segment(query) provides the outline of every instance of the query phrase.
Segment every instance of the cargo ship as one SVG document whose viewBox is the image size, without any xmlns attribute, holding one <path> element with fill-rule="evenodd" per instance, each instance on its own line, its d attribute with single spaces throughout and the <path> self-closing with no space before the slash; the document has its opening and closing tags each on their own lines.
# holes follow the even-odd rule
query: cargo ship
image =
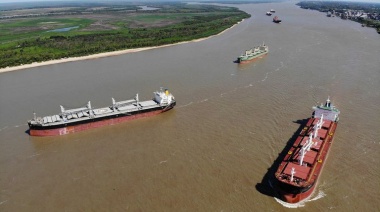
<svg viewBox="0 0 380 212">
<path fill-rule="evenodd" d="M 267 17 L 268 16 L 271 16 L 273 14 L 270 12 L 266 12 Z"/>
<path fill-rule="evenodd" d="M 314 111 L 311 118 L 307 119 L 306 125 L 294 140 L 289 150 L 285 156 L 279 160 L 280 162 L 274 177 L 275 177 L 275 190 L 281 200 L 290 203 L 297 203 L 309 197 L 315 189 L 317 182 L 327 158 L 328 153 L 331 147 L 338 121 L 340 111 L 334 107 L 329 98 L 328 98 L 325 104 L 323 105 L 313 107 Z"/>
<path fill-rule="evenodd" d="M 279 16 L 275 16 L 273 19 L 273 22 L 276 23 L 280 23 L 283 21 L 277 17 Z"/>
<path fill-rule="evenodd" d="M 140 101 L 137 93 L 134 99 L 116 102 L 114 98 L 112 98 L 112 105 L 107 107 L 92 109 L 90 100 L 85 107 L 67 110 L 61 104 L 61 113 L 54 115 L 42 117 L 37 117 L 34 113 L 34 118 L 28 121 L 29 129 L 29 134 L 32 136 L 48 136 L 63 135 L 93 128 L 96 128 L 108 125 L 112 125 L 143 117 L 152 116 L 172 109 L 176 104 L 174 96 L 166 89 L 162 89 L 153 93 L 154 95 L 152 100 Z"/>
<path fill-rule="evenodd" d="M 261 45 L 253 48 L 249 50 L 246 50 L 242 55 L 238 57 L 237 62 L 242 64 L 243 63 L 247 63 L 257 58 L 260 58 L 268 53 L 269 49 L 267 48 L 269 47 L 264 44 Z"/>
</svg>

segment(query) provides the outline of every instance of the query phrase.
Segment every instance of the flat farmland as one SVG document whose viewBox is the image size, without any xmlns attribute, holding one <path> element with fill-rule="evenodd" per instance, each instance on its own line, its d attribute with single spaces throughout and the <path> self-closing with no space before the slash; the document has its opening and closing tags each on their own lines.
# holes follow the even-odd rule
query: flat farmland
<svg viewBox="0 0 380 212">
<path fill-rule="evenodd" d="M 67 5 L 67 7 L 40 8 L 31 8 L 0 11 L 0 68 L 70 57 L 75 57 L 126 49 L 163 45 L 207 37 L 218 33 L 230 27 L 250 15 L 235 8 L 205 5 L 190 5 L 182 3 L 157 3 L 152 5 L 113 5 L 89 5 L 82 7 L 75 5 Z"/>
</svg>

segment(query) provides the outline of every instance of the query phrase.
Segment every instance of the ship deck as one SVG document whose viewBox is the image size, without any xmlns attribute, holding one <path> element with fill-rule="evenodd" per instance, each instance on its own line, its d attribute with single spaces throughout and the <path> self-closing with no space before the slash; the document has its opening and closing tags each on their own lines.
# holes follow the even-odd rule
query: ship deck
<svg viewBox="0 0 380 212">
<path fill-rule="evenodd" d="M 302 166 L 298 164 L 294 163 L 289 163 L 286 167 L 283 173 L 290 176 L 292 168 L 296 168 L 294 169 L 297 170 L 295 177 L 304 180 L 306 180 L 311 168 L 306 166 Z"/>
<path fill-rule="evenodd" d="M 85 108 L 81 111 L 77 111 L 73 112 L 67 114 L 66 118 L 63 117 L 62 114 L 56 115 L 46 116 L 42 118 L 43 122 L 43 126 L 51 126 L 63 124 L 63 123 L 68 124 L 83 121 L 94 118 L 99 118 L 116 115 L 122 114 L 126 114 L 140 110 L 145 110 L 161 106 L 153 100 L 148 100 L 136 103 L 126 104 L 113 109 L 112 106 L 94 109 L 90 110 Z M 92 112 L 93 117 L 90 116 Z"/>
<path fill-rule="evenodd" d="M 300 134 L 298 135 L 288 153 L 283 159 L 276 173 L 276 178 L 281 182 L 298 187 L 302 187 L 313 184 L 317 179 L 319 175 L 325 158 L 330 147 L 334 132 L 336 128 L 336 123 L 330 120 L 324 120 L 321 128 L 317 132 L 317 136 L 315 137 L 314 127 L 320 120 L 320 118 L 310 118 Z M 312 143 L 308 152 L 307 150 L 301 160 L 301 156 L 302 148 L 310 142 L 311 139 Z M 291 181 L 292 171 L 293 169 L 293 181 Z"/>
</svg>

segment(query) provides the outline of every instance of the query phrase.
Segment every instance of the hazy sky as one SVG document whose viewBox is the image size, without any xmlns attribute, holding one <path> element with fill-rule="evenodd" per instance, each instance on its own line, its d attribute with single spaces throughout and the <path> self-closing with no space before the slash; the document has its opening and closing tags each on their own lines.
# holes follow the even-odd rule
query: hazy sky
<svg viewBox="0 0 380 212">
<path fill-rule="evenodd" d="M 72 0 L 0 0 L 0 3 L 4 3 L 21 2 L 31 2 L 42 1 L 46 2 L 51 1 L 74 1 Z M 380 3 L 380 0 L 333 0 L 336 1 L 344 1 L 361 2 L 365 2 Z M 118 1 L 141 2 L 145 2 L 150 1 L 148 0 L 115 0 Z M 171 1 L 187 1 L 185 0 L 168 0 Z M 206 0 L 189 0 L 192 1 L 208 1 Z M 102 0 L 93 0 L 96 1 L 101 2 Z M 76 2 L 82 1 L 80 0 L 76 0 Z M 157 1 L 159 0 L 149 0 L 151 1 Z M 92 1 L 90 0 L 83 0 L 86 1 Z M 103 0 L 105 2 L 107 2 L 107 0 Z M 167 0 L 161 0 L 164 1 L 169 1 Z M 330 1 L 328 0 L 323 0 L 326 1 Z M 295 0 L 291 0 L 293 1 Z M 300 1 L 302 0 L 298 0 Z"/>
</svg>

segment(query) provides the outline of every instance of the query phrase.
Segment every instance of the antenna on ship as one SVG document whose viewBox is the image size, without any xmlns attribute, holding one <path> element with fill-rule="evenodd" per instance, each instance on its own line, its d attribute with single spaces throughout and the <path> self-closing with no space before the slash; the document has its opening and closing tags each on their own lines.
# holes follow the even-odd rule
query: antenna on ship
<svg viewBox="0 0 380 212">
<path fill-rule="evenodd" d="M 34 120 L 36 120 L 36 114 L 33 110 Z"/>
</svg>

